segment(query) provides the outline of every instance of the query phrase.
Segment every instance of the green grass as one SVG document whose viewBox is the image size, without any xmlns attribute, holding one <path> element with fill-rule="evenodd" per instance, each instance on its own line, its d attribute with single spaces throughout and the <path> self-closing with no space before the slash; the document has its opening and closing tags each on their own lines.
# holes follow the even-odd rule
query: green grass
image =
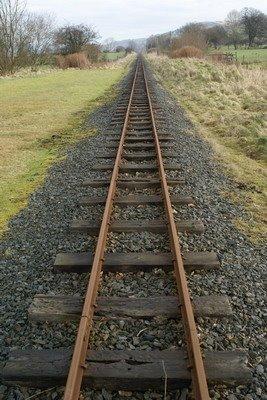
<svg viewBox="0 0 267 400">
<path fill-rule="evenodd" d="M 249 224 L 243 221 L 236 221 L 237 225 L 243 228 L 252 239 L 261 240 L 265 231 L 263 210 L 266 204 L 266 150 L 267 138 L 264 132 L 264 109 L 266 103 L 264 99 L 264 84 L 266 72 L 259 67 L 247 68 L 241 66 L 212 63 L 205 60 L 187 59 L 180 59 L 172 60 L 165 57 L 157 57 L 151 54 L 148 58 L 158 78 L 163 84 L 178 100 L 198 127 L 198 131 L 211 143 L 220 160 L 227 168 L 236 181 L 240 182 L 243 188 L 242 193 L 238 193 L 239 201 L 241 197 L 251 219 Z"/>
<path fill-rule="evenodd" d="M 52 70 L 47 73 L 23 77 L 9 77 L 0 80 L 0 200 L 0 231 L 5 228 L 10 217 L 16 214 L 27 202 L 28 196 L 43 179 L 48 166 L 59 157 L 59 150 L 85 136 L 94 133 L 81 127 L 85 115 L 100 103 L 108 100 L 110 95 L 106 92 L 111 89 L 112 85 L 120 79 L 126 70 L 129 61 L 124 63 L 119 63 L 111 68 L 83 70 Z"/>
<path fill-rule="evenodd" d="M 123 51 L 121 52 L 110 52 L 104 53 L 105 57 L 107 61 L 114 61 L 125 56 L 125 52 Z"/>
<path fill-rule="evenodd" d="M 260 48 L 253 48 L 249 49 L 243 48 L 238 48 L 236 51 L 233 46 L 223 46 L 217 50 L 213 49 L 209 49 L 209 52 L 216 53 L 216 52 L 223 53 L 229 53 L 233 54 L 236 58 L 238 62 L 246 64 L 257 63 L 265 65 L 267 64 L 267 47 L 266 49 Z"/>
</svg>

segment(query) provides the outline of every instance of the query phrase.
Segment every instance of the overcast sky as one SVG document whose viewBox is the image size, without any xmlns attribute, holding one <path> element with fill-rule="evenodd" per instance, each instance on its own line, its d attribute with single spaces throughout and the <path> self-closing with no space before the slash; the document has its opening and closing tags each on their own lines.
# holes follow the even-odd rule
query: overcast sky
<svg viewBox="0 0 267 400">
<path fill-rule="evenodd" d="M 132 38 L 138 38 L 147 37 L 152 34 L 162 33 L 179 27 L 188 22 L 197 21 L 222 21 L 230 10 L 235 9 L 241 10 L 244 7 L 252 7 L 257 8 L 265 12 L 267 11 L 267 3 L 263 0 L 151 0 L 42 0 L 28 0 L 28 7 L 31 11 L 40 12 L 44 11 L 52 13 L 56 16 L 58 24 L 69 22 L 72 23 L 83 23 L 95 25 L 103 40 L 108 37 L 112 37 L 118 40 Z"/>
</svg>

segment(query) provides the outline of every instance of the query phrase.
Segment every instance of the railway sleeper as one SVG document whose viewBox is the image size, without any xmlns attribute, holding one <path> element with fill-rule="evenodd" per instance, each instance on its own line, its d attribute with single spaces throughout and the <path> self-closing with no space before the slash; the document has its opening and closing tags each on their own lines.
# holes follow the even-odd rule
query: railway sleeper
<svg viewBox="0 0 267 400">
<path fill-rule="evenodd" d="M 120 168 L 120 172 L 142 171 L 158 171 L 158 165 L 155 163 L 140 164 L 128 163 L 126 162 L 121 164 Z M 114 163 L 108 163 L 104 164 L 95 164 L 91 169 L 94 171 L 106 171 L 113 170 L 114 166 Z M 181 166 L 177 164 L 175 164 L 165 163 L 164 168 L 166 170 L 180 170 Z"/>
<path fill-rule="evenodd" d="M 147 272 L 157 268 L 163 269 L 165 271 L 169 271 L 173 270 L 173 262 L 171 253 L 135 252 L 129 253 L 106 253 L 104 259 L 103 272 L 111 272 L 115 273 L 120 272 L 135 272 L 142 271 Z M 88 273 L 91 269 L 93 261 L 93 253 L 87 252 L 81 253 L 59 253 L 56 257 L 54 265 L 54 272 L 59 273 Z M 216 269 L 220 268 L 220 262 L 216 253 L 214 252 L 186 252 L 182 254 L 185 272 Z"/>
<path fill-rule="evenodd" d="M 133 117 L 134 119 L 141 118 L 139 119 L 143 118 L 145 118 L 148 119 L 149 117 L 151 122 L 151 116 L 150 118 L 149 110 L 141 111 L 140 112 L 137 108 L 137 110 L 131 110 L 130 112 L 130 116 L 131 120 Z"/>
<path fill-rule="evenodd" d="M 129 139 L 139 139 L 141 142 L 142 138 L 145 142 L 146 139 L 153 139 L 154 141 L 154 138 L 151 132 L 144 131 L 144 130 L 139 133 L 138 133 L 134 130 L 128 134 L 126 139 L 125 140 L 126 143 L 128 140 Z M 109 140 L 110 144 L 112 144 L 112 142 L 118 141 L 120 138 L 121 137 L 119 133 L 112 131 L 111 131 L 106 135 L 106 139 Z M 165 139 L 166 138 L 170 140 L 172 140 L 174 139 L 173 135 L 168 134 L 170 133 L 166 133 L 162 132 L 158 137 L 159 139 L 164 141 Z"/>
<path fill-rule="evenodd" d="M 141 114 L 136 114 L 134 115 L 130 114 L 129 119 L 129 123 L 147 124 L 151 125 L 151 119 L 148 115 L 148 113 L 143 113 Z M 125 119 L 122 115 L 115 115 L 111 118 L 111 122 L 115 122 L 118 121 L 124 123 Z"/>
<path fill-rule="evenodd" d="M 146 178 L 139 179 L 135 176 L 134 180 L 128 180 L 124 179 L 120 180 L 117 181 L 117 187 L 120 188 L 137 189 L 135 188 L 144 189 L 158 187 L 160 187 L 161 183 L 159 179 L 144 179 Z M 109 186 L 110 182 L 110 180 L 108 179 L 92 180 L 87 179 L 83 182 L 83 186 L 100 187 L 105 186 Z M 168 186 L 177 186 L 185 184 L 185 180 L 182 178 L 174 180 L 170 179 L 168 181 Z"/>
<path fill-rule="evenodd" d="M 123 197 L 115 197 L 114 203 L 122 206 L 135 205 L 158 204 L 163 204 L 163 197 L 159 195 L 128 195 Z M 86 196 L 79 199 L 79 204 L 82 205 L 105 204 L 107 197 L 105 196 Z M 194 202 L 193 197 L 186 196 L 172 195 L 171 200 L 173 204 L 193 204 Z"/>
<path fill-rule="evenodd" d="M 138 127 L 136 123 L 129 123 L 128 129 L 129 128 L 131 130 L 139 130 L 141 134 L 142 133 L 146 131 L 148 131 L 146 130 L 151 128 L 149 127 L 153 127 L 149 124 L 145 125 L 145 124 L 139 126 Z"/>
<path fill-rule="evenodd" d="M 187 351 L 183 349 L 159 350 L 152 351 L 130 350 L 94 350 L 88 349 L 82 385 L 95 389 L 144 391 L 149 390 L 156 390 L 160 391 L 180 389 L 191 385 L 191 375 L 188 366 Z M 66 348 L 60 349 L 38 350 L 11 350 L 9 356 L 2 369 L 1 374 L 4 385 L 17 385 L 22 386 L 44 388 L 64 385 L 67 377 L 73 350 Z M 247 365 L 247 354 L 242 349 L 232 351 L 204 351 L 203 358 L 209 385 L 217 384 L 232 385 L 246 384 L 251 381 L 252 377 L 250 370 Z"/>
<path fill-rule="evenodd" d="M 136 122 L 141 124 L 142 122 L 145 123 L 150 123 L 151 125 L 151 117 L 149 113 L 143 113 L 140 115 L 137 111 L 136 115 L 132 115 L 132 112 L 129 117 L 129 122 Z"/>
<path fill-rule="evenodd" d="M 163 233 L 167 231 L 168 227 L 165 221 L 158 219 L 153 220 L 117 220 L 111 223 L 110 227 L 110 231 L 113 232 L 123 233 L 142 232 Z M 91 235 L 98 235 L 101 225 L 101 221 L 97 221 L 82 219 L 75 219 L 70 225 L 70 230 L 77 232 L 85 232 Z M 201 234 L 204 232 L 204 226 L 202 221 L 196 220 L 180 220 L 175 223 L 177 228 L 180 232 L 182 232 Z"/>
<path fill-rule="evenodd" d="M 135 318 L 148 319 L 157 317 L 170 318 L 181 318 L 181 310 L 179 306 L 177 296 L 163 296 L 159 297 L 137 298 L 105 297 L 97 297 L 96 306 L 94 313 L 94 317 L 118 318 Z M 56 295 L 37 294 L 29 308 L 28 313 L 30 319 L 34 321 L 43 322 L 47 321 L 54 322 L 63 322 L 67 321 L 80 320 L 81 315 L 84 302 L 84 298 L 80 297 Z M 212 296 L 195 297 L 193 304 L 195 317 L 210 317 L 219 318 L 232 316 L 232 310 L 227 296 L 216 295 Z"/>
<path fill-rule="evenodd" d="M 143 127 L 147 127 L 147 129 L 152 129 L 152 125 L 151 120 L 147 120 L 141 119 L 137 120 L 137 119 L 132 120 L 130 119 L 128 123 L 128 126 L 130 130 L 132 126 L 135 126 L 136 128 L 136 130 L 142 129 Z"/>
<path fill-rule="evenodd" d="M 150 142 L 154 143 L 154 138 L 151 136 L 149 136 L 143 135 L 139 137 L 136 135 L 132 135 L 134 136 L 130 136 L 126 139 L 125 140 L 124 144 L 131 143 Z M 168 136 L 162 137 L 162 136 L 158 139 L 162 142 L 168 142 L 174 139 L 172 138 L 174 137 L 166 137 Z M 116 139 L 114 136 L 110 138 L 108 138 L 109 143 L 118 143 L 119 141 L 119 135 Z"/>
<path fill-rule="evenodd" d="M 147 135 L 151 137 L 153 137 L 153 130 L 150 128 L 148 128 L 148 129 L 144 131 L 144 130 L 141 131 L 133 129 L 129 129 L 127 134 L 125 138 L 126 141 L 128 139 L 126 138 L 133 136 L 138 137 L 142 137 L 142 135 Z M 167 131 L 161 130 L 158 135 L 158 137 L 167 137 L 165 136 L 174 137 L 172 136 L 174 135 Z M 113 134 L 117 136 L 119 136 L 119 133 L 115 132 Z"/>
<path fill-rule="evenodd" d="M 123 158 L 127 160 L 132 160 L 139 161 L 137 160 L 155 159 L 155 153 L 153 152 L 147 152 L 145 153 L 124 153 L 122 157 Z M 107 152 L 109 153 L 104 153 L 101 155 L 97 155 L 96 158 L 100 158 L 106 159 L 111 158 L 115 158 L 117 154 L 114 152 Z M 169 157 L 174 158 L 178 157 L 178 154 L 174 154 L 170 152 L 165 152 L 161 155 L 163 155 L 163 157 Z"/>
<path fill-rule="evenodd" d="M 128 161 L 137 161 L 152 160 L 150 159 L 155 160 L 155 154 L 148 152 L 147 153 L 149 154 L 143 153 L 127 153 L 123 154 L 122 159 L 124 159 Z M 111 153 L 107 153 L 100 156 L 95 157 L 97 158 L 102 159 L 114 159 L 116 158 L 116 154 Z"/>
<path fill-rule="evenodd" d="M 140 105 L 132 104 L 131 109 L 131 113 L 134 112 L 144 112 L 149 113 L 150 111 L 149 106 L 146 104 Z"/>
<path fill-rule="evenodd" d="M 139 135 L 135 133 L 129 135 L 127 139 L 125 139 L 124 144 L 124 148 L 126 144 L 138 144 L 142 143 L 151 144 L 151 141 L 154 145 L 154 138 L 152 135 L 148 134 L 144 131 Z M 110 135 L 109 134 L 106 138 L 109 145 L 118 144 L 118 143 L 120 139 L 120 135 L 114 134 Z M 165 144 L 169 144 L 167 143 L 174 140 L 175 139 L 171 136 L 166 134 L 164 134 L 158 137 L 161 143 L 166 142 Z"/>
<path fill-rule="evenodd" d="M 143 143 L 143 142 L 138 144 L 134 143 L 125 144 L 124 147 L 124 149 L 133 149 L 137 150 L 150 149 L 155 149 L 155 145 L 151 143 Z M 106 148 L 108 148 L 117 149 L 117 145 L 115 143 L 113 144 L 108 144 L 110 143 L 106 144 Z M 167 143 L 162 143 L 161 146 L 161 148 L 165 149 L 166 148 L 170 148 L 171 146 L 171 144 Z"/>
</svg>

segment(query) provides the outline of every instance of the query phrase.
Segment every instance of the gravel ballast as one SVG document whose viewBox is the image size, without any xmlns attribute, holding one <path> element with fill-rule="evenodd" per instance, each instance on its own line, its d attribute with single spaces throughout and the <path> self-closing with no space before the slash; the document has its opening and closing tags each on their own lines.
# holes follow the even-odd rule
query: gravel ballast
<svg viewBox="0 0 267 400">
<path fill-rule="evenodd" d="M 221 269 L 199 274 L 190 273 L 189 278 L 190 289 L 193 296 L 216 294 L 228 295 L 234 314 L 232 320 L 197 319 L 203 348 L 216 350 L 244 348 L 248 351 L 249 361 L 253 374 L 253 381 L 249 386 L 232 388 L 218 387 L 212 388 L 211 395 L 213 399 L 246 400 L 267 399 L 265 392 L 264 369 L 263 307 L 264 291 L 262 275 L 265 261 L 263 250 L 250 242 L 234 225 L 234 218 L 241 215 L 248 219 L 241 205 L 234 204 L 221 195 L 221 190 L 230 191 L 236 183 L 224 173 L 220 165 L 216 162 L 210 145 L 201 138 L 174 99 L 150 76 L 155 98 L 161 106 L 166 120 L 163 128 L 175 137 L 172 147 L 173 153 L 178 155 L 177 162 L 182 166 L 181 171 L 168 172 L 168 176 L 186 178 L 185 185 L 171 189 L 171 193 L 193 196 L 195 205 L 176 207 L 176 218 L 202 219 L 206 229 L 203 235 L 180 235 L 182 251 L 217 251 L 221 260 Z M 0 269 L 1 311 L 0 346 L 1 360 L 6 360 L 8 348 L 26 348 L 45 349 L 73 346 L 77 323 L 58 324 L 46 323 L 30 323 L 27 312 L 35 293 L 81 295 L 85 290 L 88 276 L 73 274 L 54 275 L 52 271 L 55 254 L 64 251 L 91 251 L 95 248 L 96 239 L 85 234 L 69 233 L 69 224 L 73 219 L 85 217 L 91 220 L 100 220 L 103 206 L 79 207 L 76 200 L 86 195 L 102 195 L 107 192 L 106 188 L 86 188 L 81 185 L 85 178 L 100 179 L 110 176 L 109 172 L 91 171 L 92 166 L 103 161 L 94 157 L 103 153 L 108 142 L 106 132 L 118 100 L 99 108 L 88 119 L 88 127 L 97 127 L 99 134 L 81 141 L 68 150 L 66 159 L 50 168 L 45 182 L 30 198 L 29 205 L 10 222 L 10 229 L 0 244 L 4 255 Z M 183 346 L 180 322 L 170 321 L 159 322 L 144 320 L 116 321 L 96 322 L 92 342 L 94 348 L 161 349 Z M 103 277 L 100 293 L 106 296 L 127 296 L 144 297 L 160 295 L 170 295 L 176 292 L 172 274 L 155 269 L 152 273 L 122 274 L 108 274 Z M 143 232 L 134 234 L 114 233 L 109 235 L 109 251 L 168 251 L 168 235 Z M 122 392 L 112 393 L 103 389 L 99 391 L 84 390 L 83 395 L 85 399 L 103 400 L 127 398 L 132 399 L 164 399 L 164 394 L 151 392 L 141 393 Z M 115 207 L 116 219 L 160 218 L 164 215 L 162 207 L 150 206 L 138 207 Z M 39 391 L 22 388 L 6 388 L 3 384 L 0 388 L 0 399 L 26 399 Z M 39 399 L 61 399 L 63 390 L 55 388 L 48 392 L 38 395 Z M 187 399 L 187 390 L 168 393 L 166 399 Z M 130 77 L 126 77 L 120 85 L 122 92 Z M 130 193 L 145 193 L 138 189 Z M 121 189 L 120 194 L 129 192 Z M 156 192 L 149 189 L 146 193 Z"/>
</svg>

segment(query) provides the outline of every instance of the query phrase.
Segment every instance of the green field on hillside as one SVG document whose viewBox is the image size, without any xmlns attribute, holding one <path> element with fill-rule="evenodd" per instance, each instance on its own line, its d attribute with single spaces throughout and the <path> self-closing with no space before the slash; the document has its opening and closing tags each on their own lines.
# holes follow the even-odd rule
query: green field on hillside
<svg viewBox="0 0 267 400">
<path fill-rule="evenodd" d="M 223 53 L 229 53 L 234 55 L 239 62 L 244 63 L 261 63 L 265 65 L 267 65 L 267 47 L 266 49 L 260 48 L 252 48 L 248 49 L 244 48 L 238 48 L 236 51 L 233 46 L 222 46 L 217 50 L 213 49 L 209 49 L 210 54 L 211 53 L 217 53 L 215 52 Z"/>
<path fill-rule="evenodd" d="M 111 94 L 106 92 L 121 78 L 126 69 L 127 59 L 124 63 L 120 62 L 116 65 L 112 64 L 112 68 L 83 70 L 56 70 L 25 77 L 9 77 L 0 79 L 0 197 L 0 230 L 5 227 L 8 219 L 12 216 L 26 204 L 28 195 L 43 179 L 46 169 L 58 156 L 58 150 L 69 143 L 73 143 L 79 138 L 92 133 L 78 128 L 84 117 L 84 112 L 88 112 Z"/>
</svg>

